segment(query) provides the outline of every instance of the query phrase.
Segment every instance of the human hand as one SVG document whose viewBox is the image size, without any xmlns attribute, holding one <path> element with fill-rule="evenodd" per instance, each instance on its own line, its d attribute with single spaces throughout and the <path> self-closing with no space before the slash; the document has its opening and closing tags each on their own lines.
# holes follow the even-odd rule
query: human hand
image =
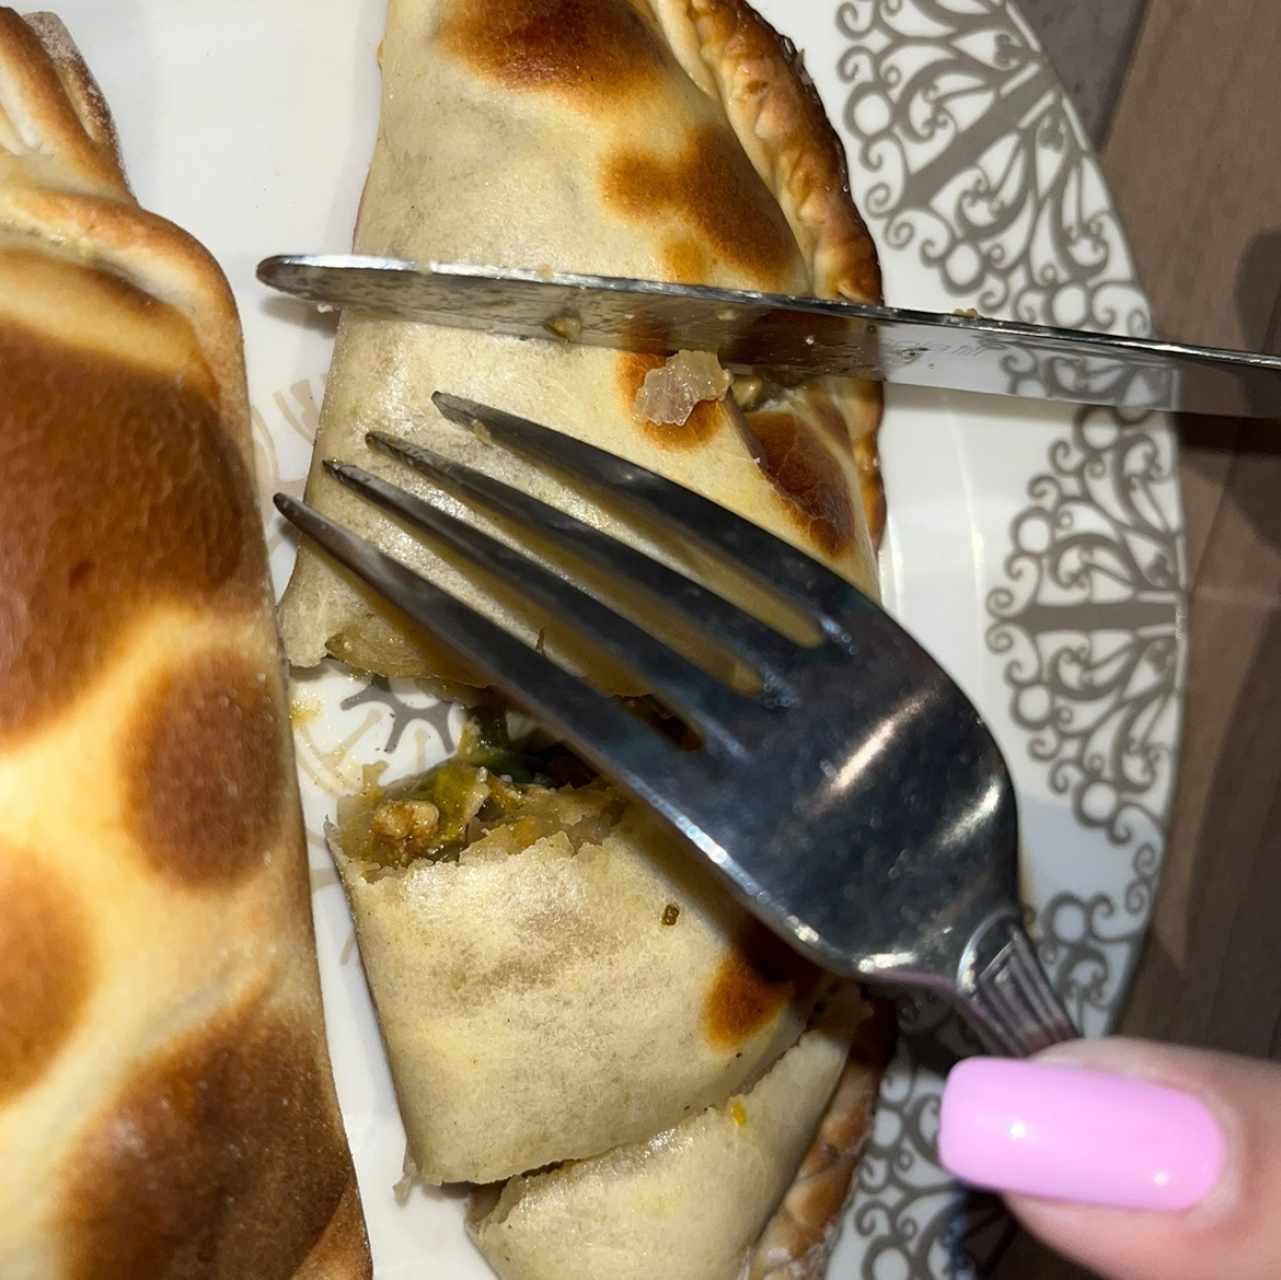
<svg viewBox="0 0 1281 1280">
<path fill-rule="evenodd" d="M 1035 1236 L 1111 1280 L 1277 1280 L 1281 1275 L 1281 1065 L 1134 1040 L 1112 1039 L 1061 1044 L 1026 1062 L 977 1057 L 953 1069 L 943 1096 L 939 1145 L 943 1163 L 957 1178 L 1003 1193 L 1012 1212 Z"/>
</svg>

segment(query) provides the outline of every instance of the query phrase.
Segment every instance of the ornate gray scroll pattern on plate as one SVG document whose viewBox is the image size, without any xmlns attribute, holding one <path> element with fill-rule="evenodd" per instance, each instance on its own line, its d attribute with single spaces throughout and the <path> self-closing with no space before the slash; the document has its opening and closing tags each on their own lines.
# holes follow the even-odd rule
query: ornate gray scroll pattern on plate
<svg viewBox="0 0 1281 1280">
<path fill-rule="evenodd" d="M 1120 892 L 1058 893 L 1042 904 L 1037 923 L 1042 955 L 1080 1025 L 1091 1032 L 1106 1028 L 1128 981 L 1156 891 L 1173 788 L 1177 723 L 1183 676 L 1186 585 L 1174 444 L 1164 420 L 1084 407 L 1026 485 L 1027 505 L 1012 520 L 1002 583 L 989 591 L 987 645 L 1008 689 L 1009 713 L 1054 795 L 1063 797 L 1082 830 L 1101 833 L 1126 866 Z M 1001 0 L 849 0 L 836 6 L 843 116 L 864 213 L 883 244 L 914 254 L 957 305 L 1030 322 L 1138 334 L 1151 332 L 1150 314 L 1096 159 L 1048 61 L 1012 6 Z M 926 1003 L 905 1010 L 899 1052 L 886 1084 L 849 1225 L 860 1238 L 864 1280 L 962 1280 L 979 1275 L 1009 1239 L 1011 1227 L 995 1201 L 959 1190 L 936 1164 L 935 1143 L 942 1077 L 954 1055 L 970 1047 L 960 1026 L 939 1007 Z"/>
<path fill-rule="evenodd" d="M 1119 896 L 1057 894 L 1041 910 L 1042 953 L 1081 1026 L 1101 1029 L 1123 991 L 1149 915 L 1160 869 L 1175 770 L 1174 724 L 1182 689 L 1186 581 L 1172 437 L 1160 419 L 1127 420 L 1111 410 L 1086 408 L 1077 413 L 1069 436 L 1051 446 L 1047 468 L 1028 482 L 1029 505 L 1011 523 L 1012 548 L 1005 562 L 1007 583 L 990 591 L 988 648 L 1003 660 L 1013 719 L 1027 733 L 1028 754 L 1045 765 L 1051 790 L 1069 799 L 1074 818 L 1084 828 L 1099 831 L 1129 864 L 1131 878 Z"/>
<path fill-rule="evenodd" d="M 1143 334 L 1150 331 L 1150 312 L 1132 271 L 1124 237 L 1094 157 L 1050 64 L 1005 0 L 848 0 L 837 7 L 836 22 L 843 41 L 837 75 L 849 87 L 843 113 L 860 177 L 860 206 L 885 243 L 898 250 L 916 245 L 922 264 L 933 269 L 947 293 L 985 313 L 1036 323 Z"/>
</svg>

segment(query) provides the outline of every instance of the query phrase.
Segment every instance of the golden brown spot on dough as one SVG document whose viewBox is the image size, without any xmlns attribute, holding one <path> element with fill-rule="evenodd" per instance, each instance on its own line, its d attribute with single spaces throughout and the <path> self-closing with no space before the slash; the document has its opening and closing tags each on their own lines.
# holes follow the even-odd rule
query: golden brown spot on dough
<svg viewBox="0 0 1281 1280">
<path fill-rule="evenodd" d="M 675 283 L 698 284 L 705 280 L 708 274 L 708 257 L 702 246 L 696 241 L 688 237 L 676 237 L 669 240 L 664 246 L 661 256 L 665 277 Z"/>
<path fill-rule="evenodd" d="M 30 852 L 0 847 L 0 1103 L 38 1080 L 70 1035 L 89 990 L 91 971 L 89 944 L 73 888 L 59 882 L 54 872 L 38 865 Z"/>
<path fill-rule="evenodd" d="M 348 1183 L 333 1217 L 316 1247 L 308 1254 L 306 1275 L 342 1277 L 346 1280 L 372 1280 L 372 1262 L 370 1257 L 366 1229 L 356 1184 L 353 1177 Z"/>
<path fill-rule="evenodd" d="M 445 22 L 440 35 L 441 45 L 453 55 L 511 90 L 558 91 L 594 102 L 632 99 L 640 87 L 656 81 L 666 68 L 663 44 L 628 0 L 489 0 L 485 3 L 474 2 L 455 6 L 460 12 Z"/>
<path fill-rule="evenodd" d="M 232 653 L 213 653 L 162 677 L 146 698 L 130 735 L 128 763 L 128 813 L 141 850 L 156 869 L 188 885 L 228 884 L 260 864 L 278 826 L 286 783 L 281 714 L 264 668 Z"/>
<path fill-rule="evenodd" d="M 887 515 L 885 491 L 880 469 L 879 455 L 875 437 L 868 437 L 857 442 L 855 446 L 855 459 L 860 479 L 861 496 L 873 547 L 879 547 L 884 533 Z"/>
<path fill-rule="evenodd" d="M 828 395 L 822 392 L 817 392 L 810 396 L 810 404 L 813 409 L 816 424 L 834 447 L 843 452 L 850 450 L 850 432 L 844 416 L 839 408 Z"/>
<path fill-rule="evenodd" d="M 794 414 L 780 412 L 759 412 L 745 417 L 758 463 L 773 485 L 806 539 L 829 558 L 836 558 L 851 545 L 855 534 L 855 514 L 845 473 L 813 429 Z"/>
<path fill-rule="evenodd" d="M 704 1034 L 714 1047 L 725 1050 L 735 1049 L 772 1022 L 790 1002 L 811 990 L 817 976 L 814 968 L 762 926 L 752 923 L 737 941 L 721 963 L 704 998 L 703 1009 Z"/>
<path fill-rule="evenodd" d="M 656 423 L 644 418 L 635 408 L 636 400 L 647 373 L 665 364 L 663 357 L 626 352 L 618 357 L 618 377 L 621 393 L 628 411 L 648 437 L 662 447 L 687 448 L 705 443 L 723 426 L 724 417 L 718 402 L 706 401 L 698 403 L 684 424 Z"/>
<path fill-rule="evenodd" d="M 243 461 L 214 404 L 180 377 L 155 374 L 69 346 L 61 348 L 0 320 L 0 468 L 6 493 L 0 505 L 0 740 L 30 729 L 69 702 L 110 659 L 131 621 L 152 604 L 176 601 L 223 610 L 251 607 L 260 601 L 265 564 L 258 521 Z"/>
<path fill-rule="evenodd" d="M 55 250 L 0 249 L 0 315 L 15 327 L 39 334 L 54 345 L 66 344 L 154 375 L 179 378 L 189 391 L 215 401 L 220 391 L 189 318 L 177 309 L 108 270 L 95 270 Z"/>
<path fill-rule="evenodd" d="M 195 1033 L 162 1057 L 142 1067 L 92 1124 L 85 1142 L 67 1162 L 67 1188 L 56 1200 L 68 1206 L 63 1230 L 71 1280 L 248 1280 L 290 1280 L 324 1237 L 352 1181 L 351 1165 L 326 1076 L 318 1037 L 275 1019 L 241 1015 Z"/>
<path fill-rule="evenodd" d="M 606 162 L 602 181 L 606 198 L 623 216 L 652 225 L 659 214 L 681 222 L 704 249 L 712 266 L 726 264 L 745 272 L 761 287 L 779 286 L 799 264 L 799 250 L 780 207 L 733 136 L 711 126 L 693 130 L 682 153 L 671 160 L 648 151 L 620 152 Z"/>
<path fill-rule="evenodd" d="M 859 496 L 872 545 L 879 546 L 885 525 L 886 507 L 877 446 L 876 429 L 879 423 L 881 394 L 878 384 L 852 381 L 841 384 L 838 393 L 817 387 L 809 394 L 807 402 L 816 423 L 838 455 L 849 454 L 853 459 L 859 487 Z"/>
</svg>

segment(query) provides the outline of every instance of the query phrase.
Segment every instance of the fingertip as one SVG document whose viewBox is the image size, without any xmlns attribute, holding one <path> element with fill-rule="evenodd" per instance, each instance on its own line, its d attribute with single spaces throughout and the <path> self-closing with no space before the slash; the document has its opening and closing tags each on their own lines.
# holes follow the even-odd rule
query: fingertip
<svg viewBox="0 0 1281 1280">
<path fill-rule="evenodd" d="M 1203 1200 L 1220 1181 L 1227 1146 L 1216 1118 L 1197 1097 L 1134 1077 L 1042 1062 L 978 1058 L 958 1064 L 948 1079 L 940 1112 L 940 1156 L 947 1170 L 971 1184 L 1008 1193 L 1122 1208 L 1179 1212 Z"/>
<path fill-rule="evenodd" d="M 939 1146 L 944 1165 L 965 1181 L 1004 1193 L 1012 1211 L 1034 1236 L 1111 1280 L 1203 1280 L 1208 1274 L 1236 1280 L 1275 1280 L 1281 1270 L 1281 1120 L 1281 1067 L 1256 1060 L 1137 1041 L 1108 1040 L 1070 1043 L 1028 1062 L 970 1059 L 953 1070 L 941 1103 Z"/>
<path fill-rule="evenodd" d="M 997 1166 L 1008 1117 L 1002 1115 L 1002 1093 L 1011 1066 L 1017 1068 L 1018 1064 L 995 1058 L 973 1057 L 957 1063 L 949 1073 L 940 1105 L 938 1152 L 943 1167 L 953 1176 L 972 1185 L 999 1190 L 1003 1189 L 992 1180 L 997 1174 Z"/>
</svg>

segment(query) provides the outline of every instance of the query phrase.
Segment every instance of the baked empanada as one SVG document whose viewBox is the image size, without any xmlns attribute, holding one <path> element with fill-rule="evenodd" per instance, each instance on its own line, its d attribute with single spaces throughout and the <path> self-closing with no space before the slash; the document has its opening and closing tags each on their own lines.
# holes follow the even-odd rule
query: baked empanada
<svg viewBox="0 0 1281 1280">
<path fill-rule="evenodd" d="M 818 975 L 789 957 L 785 973 L 750 945 L 746 918 L 666 834 L 604 788 L 486 790 L 487 808 L 445 815 L 433 778 L 348 806 L 333 834 L 417 1167 L 427 1180 L 496 1178 L 553 1161 L 576 1160 L 570 1170 L 520 1182 L 476 1236 L 504 1277 L 611 1273 L 555 1237 L 559 1223 L 597 1213 L 601 1251 L 669 1233 L 694 1239 L 707 1197 L 743 1193 L 699 1258 L 725 1279 L 772 1212 L 839 1074 L 840 1051 L 832 1051 L 754 1152 L 705 1115 L 745 1089 L 773 1091 L 814 1053 L 814 1038 L 790 1049 L 809 1015 Z M 794 51 L 742 0 L 391 0 L 382 51 L 382 120 L 354 237 L 358 252 L 674 280 L 872 301 L 881 297 L 875 250 L 847 190 L 844 154 Z M 685 543 L 628 524 L 603 494 L 583 491 L 444 422 L 430 401 L 440 389 L 520 413 L 660 472 L 791 541 L 872 593 L 876 589 L 874 546 L 883 512 L 875 452 L 880 388 L 846 380 L 785 387 L 737 370 L 733 396 L 704 400 L 679 424 L 649 420 L 637 396 L 660 360 L 549 342 L 524 342 L 349 313 L 341 320 L 306 499 L 553 656 L 617 694 L 647 692 L 566 633 L 335 482 L 318 465 L 326 457 L 355 462 L 414 491 L 425 482 L 366 446 L 366 431 L 389 431 L 469 462 L 718 586 L 725 573 Z M 304 543 L 280 615 L 289 658 L 306 667 L 329 655 L 375 673 L 476 685 L 478 675 Z M 639 1218 L 625 1167 L 658 1130 L 688 1137 L 695 1163 L 652 1166 L 668 1190 L 650 1219 Z M 738 973 L 740 1038 L 717 1045 L 706 1012 L 721 972 Z M 517 1223 L 537 1218 L 537 1247 L 518 1242 Z M 456 510 L 509 540 L 513 532 L 458 504 Z M 609 814 L 574 815 L 600 801 Z"/>
<path fill-rule="evenodd" d="M 349 1280 L 372 1274 L 360 1202 L 330 1073 L 311 923 L 308 874 L 262 533 L 250 478 L 249 421 L 238 318 L 229 288 L 212 258 L 184 232 L 140 208 L 128 190 L 102 96 L 58 20 L 0 9 L 0 812 L 0 1273 L 8 1280 Z"/>
<path fill-rule="evenodd" d="M 846 189 L 844 153 L 791 49 L 741 0 L 391 0 L 381 53 L 384 91 L 380 130 L 354 236 L 357 251 L 417 259 L 517 265 L 871 300 L 881 295 L 874 247 Z M 355 461 L 414 490 L 424 483 L 366 446 L 365 432 L 385 429 L 477 465 L 709 579 L 718 572 L 686 546 L 657 542 L 621 520 L 604 495 L 585 493 L 444 423 L 430 402 L 437 389 L 497 405 L 596 444 L 695 489 L 796 544 L 870 591 L 876 591 L 872 541 L 881 517 L 874 440 L 881 402 L 878 385 L 836 381 L 796 388 L 741 385 L 744 408 L 706 401 L 680 426 L 647 422 L 636 409 L 637 394 L 655 358 L 442 329 L 349 313 L 341 319 L 306 500 L 505 624 L 616 688 L 627 688 L 626 676 L 582 651 L 549 620 L 536 618 L 339 484 L 319 466 L 324 457 Z M 428 635 L 407 628 L 389 608 L 304 542 L 282 606 L 282 629 L 291 662 L 311 667 L 328 653 L 375 673 L 477 683 L 479 679 Z"/>
</svg>

